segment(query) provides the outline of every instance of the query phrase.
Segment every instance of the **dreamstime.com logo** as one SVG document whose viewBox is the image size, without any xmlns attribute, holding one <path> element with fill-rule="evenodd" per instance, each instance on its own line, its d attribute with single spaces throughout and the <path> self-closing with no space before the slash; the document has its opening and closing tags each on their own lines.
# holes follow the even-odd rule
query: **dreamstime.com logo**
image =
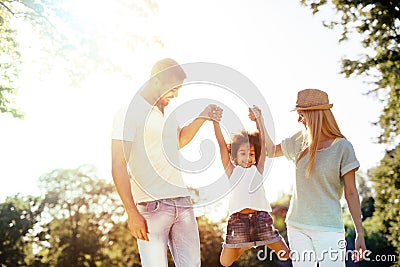
<svg viewBox="0 0 400 267">
<path fill-rule="evenodd" d="M 365 261 L 372 262 L 396 262 L 397 260 L 396 255 L 373 255 L 372 251 L 369 250 L 361 251 L 345 249 L 347 244 L 345 240 L 338 240 L 338 248 L 331 248 L 323 250 L 318 254 L 313 250 L 307 250 L 301 251 L 291 250 L 289 254 L 289 259 L 293 262 L 321 262 L 325 261 L 334 262 L 354 261 L 360 257 Z M 269 250 L 267 246 L 263 246 L 265 247 L 257 252 L 257 256 L 258 260 L 263 261 L 272 261 L 274 257 L 275 251 Z M 285 251 L 281 250 L 276 253 L 277 258 L 282 261 L 289 260 L 282 257 L 285 255 Z"/>
<path fill-rule="evenodd" d="M 207 105 L 214 104 L 223 108 L 223 117 L 219 124 L 226 133 L 238 132 L 238 129 L 246 129 L 243 115 L 247 116 L 249 107 L 256 105 L 261 109 L 267 130 L 273 141 L 275 133 L 271 113 L 263 95 L 253 82 L 240 72 L 226 66 L 214 63 L 198 62 L 168 68 L 157 75 L 164 80 L 176 71 L 174 68 L 182 68 L 186 75 L 186 79 L 182 82 L 183 90 L 192 90 L 194 86 L 197 90 L 196 95 L 204 88 L 215 89 L 203 97 L 197 97 L 172 108 L 168 106 L 169 112 L 165 114 L 162 136 L 162 145 L 154 150 L 158 153 L 149 150 L 146 139 L 149 135 L 147 129 L 154 127 L 151 110 L 143 115 L 143 99 L 140 93 L 144 87 L 148 85 L 150 80 L 145 83 L 132 100 L 125 115 L 124 128 L 124 140 L 131 140 L 133 134 L 134 138 L 134 152 L 140 151 L 141 155 L 134 155 L 136 164 L 129 165 L 134 181 L 139 188 L 153 199 L 162 199 L 166 192 L 160 192 L 159 188 L 176 192 L 182 191 L 182 185 L 174 182 L 174 180 L 162 177 L 163 167 L 160 162 L 166 162 L 181 173 L 194 174 L 204 173 L 214 162 L 218 151 L 212 140 L 206 139 L 201 141 L 199 149 L 200 159 L 190 160 L 184 157 L 178 149 L 176 144 L 171 141 L 171 127 L 177 124 L 176 118 L 179 114 L 180 119 L 189 123 L 197 118 Z M 195 207 L 205 206 L 217 201 L 227 195 L 231 189 L 224 186 L 226 177 L 222 169 L 212 177 L 206 177 L 212 182 L 203 186 L 194 188 L 200 197 L 196 200 Z M 132 143 L 126 142 L 124 148 L 126 157 L 132 157 L 131 150 Z M 265 168 L 264 175 L 264 180 L 272 164 L 270 161 Z M 175 85 L 169 87 L 161 89 L 165 93 L 174 88 Z M 257 188 L 262 186 L 262 181 L 250 187 Z M 155 184 L 162 185 L 153 190 L 151 185 Z M 132 123 L 133 118 L 139 123 L 140 127 Z M 209 136 L 215 137 L 213 131 Z M 232 105 L 232 98 L 236 104 Z M 159 161 L 161 153 L 163 157 Z M 157 163 L 154 157 L 158 158 Z"/>
</svg>

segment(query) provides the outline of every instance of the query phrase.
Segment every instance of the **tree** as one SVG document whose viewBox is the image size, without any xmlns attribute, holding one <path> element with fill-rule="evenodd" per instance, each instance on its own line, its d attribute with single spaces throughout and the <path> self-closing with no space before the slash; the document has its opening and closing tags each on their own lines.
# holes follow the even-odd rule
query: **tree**
<svg viewBox="0 0 400 267">
<path fill-rule="evenodd" d="M 18 52 L 16 40 L 15 36 L 16 34 L 15 30 L 11 29 L 10 24 L 10 14 L 4 10 L 0 8 L 0 77 L 0 113 L 9 113 L 16 117 L 22 118 L 22 113 L 18 111 L 18 109 L 13 106 L 12 96 L 16 93 L 16 89 L 14 84 L 18 78 L 18 74 L 19 70 L 18 67 L 20 64 L 20 53 Z"/>
<path fill-rule="evenodd" d="M 0 266 L 26 266 L 36 260 L 40 263 L 40 259 L 33 256 L 31 244 L 41 237 L 34 232 L 34 226 L 39 220 L 44 207 L 42 200 L 40 198 L 28 196 L 26 197 L 17 196 L 12 197 L 8 197 L 5 202 L 0 204 Z"/>
<path fill-rule="evenodd" d="M 400 132 L 400 115 L 398 111 L 400 107 L 400 11 L 400 5 L 399 1 L 386 0 L 356 1 L 338 0 L 333 1 L 321 0 L 317 1 L 311 0 L 301 0 L 301 3 L 310 7 L 314 14 L 318 12 L 325 6 L 333 7 L 337 12 L 340 17 L 337 21 L 323 22 L 328 28 L 341 27 L 342 31 L 342 37 L 340 41 L 346 40 L 351 33 L 358 32 L 362 39 L 362 45 L 366 48 L 363 54 L 357 59 L 343 59 L 341 72 L 348 77 L 354 74 L 372 78 L 376 87 L 368 92 L 375 92 L 384 101 L 385 106 L 380 117 L 379 123 L 383 131 L 379 141 L 385 142 L 392 141 Z"/>
<path fill-rule="evenodd" d="M 76 85 L 82 80 L 94 73 L 119 73 L 126 76 L 125 69 L 129 69 L 129 59 L 137 45 L 154 43 L 163 45 L 158 37 L 138 33 L 131 25 L 138 27 L 136 18 L 154 15 L 157 11 L 157 6 L 154 0 L 124 1 L 126 0 L 108 1 L 50 0 L 0 0 L 0 57 L 1 61 L 0 68 L 2 74 L 0 78 L 0 113 L 9 113 L 16 117 L 22 117 L 22 113 L 12 106 L 12 98 L 18 88 L 18 75 L 25 55 L 18 43 L 30 41 L 33 47 L 31 53 L 36 55 L 35 60 L 39 61 L 39 69 L 45 69 L 46 75 L 53 69 L 61 69 L 68 73 L 72 84 Z M 25 37 L 29 34 L 29 38 Z"/>
<path fill-rule="evenodd" d="M 53 219 L 49 225 L 49 248 L 45 257 L 51 266 L 111 266 L 111 261 L 108 255 L 102 250 L 108 245 L 105 241 L 104 235 L 96 224 L 90 222 L 91 214 L 83 214 L 79 217 L 79 221 L 74 221 L 76 217 L 61 219 Z M 77 223 L 79 227 L 71 225 Z"/>
<path fill-rule="evenodd" d="M 370 179 L 364 174 L 357 173 L 357 186 L 361 199 L 361 207 L 364 232 L 367 248 L 372 253 L 368 256 L 372 261 L 366 261 L 362 263 L 362 266 L 375 266 L 376 262 L 372 260 L 378 255 L 395 255 L 395 248 L 391 246 L 390 242 L 386 237 L 384 224 L 378 211 L 375 212 L 375 201 L 372 190 L 368 185 Z M 347 250 L 353 250 L 354 248 L 355 232 L 353 222 L 347 208 L 344 208 L 345 211 L 344 216 L 344 223 L 346 231 L 346 240 L 348 245 Z M 378 263 L 381 267 L 387 266 L 391 266 L 394 262 L 387 261 Z M 353 264 L 352 262 L 348 262 L 349 266 Z"/>
<path fill-rule="evenodd" d="M 111 258 L 104 252 L 111 244 L 107 235 L 115 223 L 119 221 L 124 212 L 113 185 L 97 177 L 94 168 L 90 166 L 85 165 L 75 169 L 57 169 L 40 177 L 40 186 L 45 192 L 46 207 L 44 213 L 51 218 L 48 223 L 42 224 L 43 232 L 47 236 L 47 240 L 41 244 L 41 254 L 47 258 L 47 262 L 52 266 L 109 266 L 111 263 Z"/>
<path fill-rule="evenodd" d="M 375 194 L 373 194 L 371 186 L 369 185 L 370 181 L 368 177 L 365 173 L 357 172 L 356 175 L 357 188 L 359 193 L 361 204 L 360 202 L 361 206 L 362 220 L 364 221 L 368 218 L 372 217 L 374 213 L 375 209 L 375 200 L 373 196 Z"/>
<path fill-rule="evenodd" d="M 400 255 L 400 198 L 400 145 L 391 151 L 388 151 L 382 160 L 379 166 L 370 170 L 369 174 L 374 185 L 375 191 L 380 193 L 375 195 L 375 200 L 376 218 L 383 224 L 382 231 L 388 240 L 396 250 L 397 255 Z M 398 257 L 397 262 L 394 266 L 400 266 L 400 260 Z"/>
<path fill-rule="evenodd" d="M 120 267 L 128 266 L 135 267 L 141 266 L 140 258 L 136 239 L 132 235 L 128 229 L 128 226 L 126 222 L 119 222 L 113 225 L 112 229 L 108 233 L 107 237 L 108 247 L 103 251 L 111 258 L 111 266 Z"/>
<path fill-rule="evenodd" d="M 212 221 L 203 215 L 204 216 L 197 217 L 197 221 L 198 225 L 200 238 L 201 260 L 202 266 L 220 266 L 219 262 L 219 258 L 222 247 L 221 246 L 223 239 L 223 230 L 221 226 L 225 224 L 222 222 L 216 222 Z"/>
</svg>

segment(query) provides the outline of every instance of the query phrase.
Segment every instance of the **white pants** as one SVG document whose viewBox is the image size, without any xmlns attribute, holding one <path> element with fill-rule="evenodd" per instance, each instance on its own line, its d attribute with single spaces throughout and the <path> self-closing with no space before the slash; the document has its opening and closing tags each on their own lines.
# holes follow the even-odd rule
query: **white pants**
<svg viewBox="0 0 400 267">
<path fill-rule="evenodd" d="M 287 229 L 289 245 L 291 250 L 290 255 L 291 260 L 294 267 L 316 267 L 318 262 L 320 267 L 345 267 L 346 251 L 346 244 L 344 232 L 336 232 L 316 230 L 312 230 L 294 227 L 288 225 Z"/>
</svg>

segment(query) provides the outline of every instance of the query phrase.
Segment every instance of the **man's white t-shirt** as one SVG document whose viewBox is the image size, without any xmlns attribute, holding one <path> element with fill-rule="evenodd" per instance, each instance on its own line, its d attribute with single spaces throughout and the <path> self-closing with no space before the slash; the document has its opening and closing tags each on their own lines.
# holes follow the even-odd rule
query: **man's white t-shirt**
<svg viewBox="0 0 400 267">
<path fill-rule="evenodd" d="M 131 151 L 128 161 L 128 169 L 133 180 L 132 187 L 132 192 L 136 203 L 158 199 L 181 197 L 190 195 L 184 183 L 179 167 L 178 135 L 180 129 L 174 114 L 166 116 L 155 106 L 150 105 L 142 96 L 137 95 L 131 103 L 116 113 L 114 120 L 112 134 L 112 139 L 124 141 L 124 148 L 131 146 Z"/>
</svg>

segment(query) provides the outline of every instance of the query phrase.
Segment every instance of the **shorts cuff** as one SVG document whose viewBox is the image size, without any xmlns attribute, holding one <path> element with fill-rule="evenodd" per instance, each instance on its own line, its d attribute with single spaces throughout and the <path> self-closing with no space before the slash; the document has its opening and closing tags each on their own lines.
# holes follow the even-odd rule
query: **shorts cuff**
<svg viewBox="0 0 400 267">
<path fill-rule="evenodd" d="M 283 238 L 280 234 L 279 236 L 267 240 L 263 240 L 251 242 L 238 243 L 232 244 L 228 244 L 224 242 L 222 243 L 222 247 L 225 248 L 241 248 L 252 247 L 256 247 L 271 244 L 283 240 Z"/>
<path fill-rule="evenodd" d="M 242 243 L 228 244 L 224 242 L 223 244 L 222 242 L 222 247 L 225 248 L 243 248 L 256 246 L 256 242 L 248 242 Z"/>
<path fill-rule="evenodd" d="M 282 236 L 280 234 L 279 236 L 266 240 L 258 241 L 254 242 L 255 244 L 255 246 L 261 246 L 270 244 L 281 241 L 282 240 L 284 240 Z"/>
</svg>

